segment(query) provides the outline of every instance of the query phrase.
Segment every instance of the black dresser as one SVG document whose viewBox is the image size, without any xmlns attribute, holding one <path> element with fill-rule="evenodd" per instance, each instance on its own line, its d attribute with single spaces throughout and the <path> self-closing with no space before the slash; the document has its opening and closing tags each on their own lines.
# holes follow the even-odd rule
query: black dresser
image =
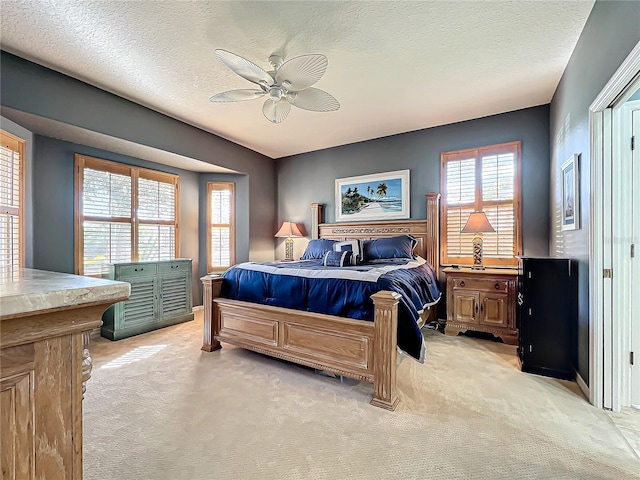
<svg viewBox="0 0 640 480">
<path fill-rule="evenodd" d="M 518 355 L 522 371 L 565 379 L 572 379 L 576 376 L 574 368 L 577 349 L 577 261 L 564 258 L 547 258 L 519 257 L 519 269 L 516 320 L 519 333 Z"/>
</svg>

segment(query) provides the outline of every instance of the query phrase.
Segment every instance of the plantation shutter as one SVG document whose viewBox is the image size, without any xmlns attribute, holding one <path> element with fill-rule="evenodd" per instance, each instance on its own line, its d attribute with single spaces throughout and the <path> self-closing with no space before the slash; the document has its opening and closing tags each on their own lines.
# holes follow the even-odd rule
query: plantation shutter
<svg viewBox="0 0 640 480">
<path fill-rule="evenodd" d="M 476 163 L 474 158 L 464 158 L 447 162 L 446 171 L 448 184 L 447 195 L 448 201 L 446 205 L 447 211 L 446 237 L 448 248 L 448 252 L 451 257 L 459 257 L 472 256 L 472 244 L 471 239 L 472 235 L 459 233 L 465 224 L 470 213 L 474 211 L 476 201 L 475 178 Z"/>
<path fill-rule="evenodd" d="M 169 260 L 175 258 L 176 216 L 176 198 L 175 191 L 177 187 L 174 182 L 144 178 L 138 178 L 138 216 L 140 223 L 138 234 L 139 252 L 139 260 Z"/>
<path fill-rule="evenodd" d="M 22 183 L 25 145 L 24 141 L 2 130 L 0 141 L 0 276 L 12 276 L 17 274 L 20 267 L 24 266 L 23 242 L 24 238 L 23 223 L 23 202 L 24 195 Z"/>
<path fill-rule="evenodd" d="M 168 260 L 175 258 L 178 248 L 177 244 L 179 176 L 162 173 L 84 156 L 76 155 L 76 197 L 76 274 L 100 276 L 103 264 L 136 261 Z"/>
<path fill-rule="evenodd" d="M 511 143 L 453 152 L 443 153 L 441 158 L 443 202 L 441 256 L 441 264 L 446 265 L 454 264 L 469 265 L 473 263 L 472 241 L 474 233 L 460 233 L 470 214 L 475 211 L 484 211 L 496 233 L 483 233 L 483 248 L 484 264 L 490 266 L 511 266 L 517 263 L 515 256 L 521 254 L 522 248 L 520 210 L 520 142 Z"/>
<path fill-rule="evenodd" d="M 208 265 L 209 271 L 216 271 L 223 270 L 235 263 L 235 257 L 234 240 L 235 236 L 234 227 L 234 184 L 225 182 L 210 182 L 207 184 L 208 196 L 208 230 L 209 234 L 208 241 Z"/>
<path fill-rule="evenodd" d="M 513 152 L 502 154 L 495 154 L 482 157 L 482 208 L 485 212 L 489 221 L 496 232 L 483 234 L 483 254 L 486 262 L 490 263 L 492 258 L 506 258 L 513 257 L 517 254 L 516 237 L 516 224 L 514 203 L 515 193 L 515 166 L 516 160 Z"/>
<path fill-rule="evenodd" d="M 83 241 L 84 247 L 83 262 L 85 275 L 101 275 L 102 264 L 131 261 L 132 255 L 132 230 L 131 177 L 127 175 L 86 168 L 84 174 L 82 193 L 83 215 Z"/>
</svg>

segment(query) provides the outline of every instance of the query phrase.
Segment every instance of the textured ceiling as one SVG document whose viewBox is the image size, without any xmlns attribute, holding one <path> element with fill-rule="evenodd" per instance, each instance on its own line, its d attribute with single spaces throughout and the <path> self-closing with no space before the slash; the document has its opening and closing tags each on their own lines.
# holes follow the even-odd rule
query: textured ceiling
<svg viewBox="0 0 640 480">
<path fill-rule="evenodd" d="M 446 124 L 549 103 L 593 5 L 594 1 L 500 1 L 346 2 L 95 1 L 2 1 L 0 41 L 3 49 L 79 79 L 274 158 Z M 322 53 L 329 58 L 328 70 L 316 86 L 332 94 L 342 104 L 338 112 L 316 113 L 294 108 L 284 123 L 273 125 L 262 116 L 262 100 L 213 105 L 208 97 L 228 89 L 251 88 L 252 84 L 227 69 L 213 53 L 217 47 L 239 54 L 268 70 L 268 56 L 275 53 L 288 58 L 309 53 Z"/>
</svg>

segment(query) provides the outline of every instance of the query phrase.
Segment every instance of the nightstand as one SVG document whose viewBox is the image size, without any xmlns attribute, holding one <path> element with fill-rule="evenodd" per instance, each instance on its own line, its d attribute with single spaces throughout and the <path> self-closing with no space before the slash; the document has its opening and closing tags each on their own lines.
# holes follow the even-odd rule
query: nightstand
<svg viewBox="0 0 640 480">
<path fill-rule="evenodd" d="M 445 331 L 446 335 L 454 335 L 469 330 L 489 333 L 502 338 L 505 344 L 518 345 L 518 332 L 516 328 L 516 294 L 518 269 L 492 269 L 476 270 L 469 268 L 450 268 L 443 269 L 446 276 L 447 296 L 447 320 Z"/>
</svg>

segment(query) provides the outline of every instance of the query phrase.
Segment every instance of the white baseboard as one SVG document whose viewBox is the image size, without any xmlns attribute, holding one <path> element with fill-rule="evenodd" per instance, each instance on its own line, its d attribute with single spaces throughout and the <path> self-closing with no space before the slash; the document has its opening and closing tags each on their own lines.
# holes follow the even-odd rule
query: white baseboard
<svg viewBox="0 0 640 480">
<path fill-rule="evenodd" d="M 199 305 L 197 306 L 193 306 L 193 310 L 194 312 L 201 311 L 204 309 L 203 305 Z"/>
<path fill-rule="evenodd" d="M 589 388 L 586 384 L 586 383 L 577 371 L 576 372 L 576 381 L 579 387 L 583 393 L 585 395 L 586 399 L 590 401 L 590 392 Z"/>
</svg>

